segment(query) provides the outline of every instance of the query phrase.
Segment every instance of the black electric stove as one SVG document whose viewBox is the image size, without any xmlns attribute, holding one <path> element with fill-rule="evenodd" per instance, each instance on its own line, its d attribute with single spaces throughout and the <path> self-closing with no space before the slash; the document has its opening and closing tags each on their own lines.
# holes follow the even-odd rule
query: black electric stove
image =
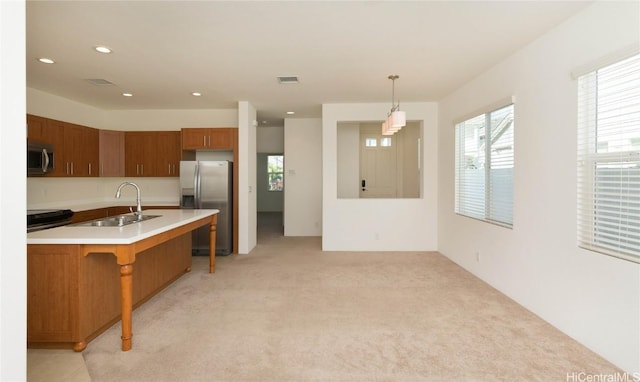
<svg viewBox="0 0 640 382">
<path fill-rule="evenodd" d="M 51 228 L 62 226 L 71 223 L 71 219 L 73 215 L 73 211 L 66 209 L 61 209 L 57 210 L 51 209 L 53 210 L 27 210 L 27 232 L 31 232 Z"/>
</svg>

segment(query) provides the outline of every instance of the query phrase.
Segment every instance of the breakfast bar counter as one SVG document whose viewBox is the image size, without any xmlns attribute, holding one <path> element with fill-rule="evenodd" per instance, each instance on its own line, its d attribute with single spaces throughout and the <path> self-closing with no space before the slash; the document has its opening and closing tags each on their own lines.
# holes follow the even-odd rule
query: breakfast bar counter
<svg viewBox="0 0 640 382">
<path fill-rule="evenodd" d="M 217 210 L 194 210 L 163 209 L 159 210 L 145 210 L 143 216 L 159 215 L 154 218 L 122 226 L 71 225 L 29 233 L 27 237 L 27 306 L 27 339 L 29 347 L 67 347 L 70 343 L 75 351 L 83 351 L 89 341 L 122 318 L 122 351 L 130 350 L 132 346 L 132 312 L 134 305 L 138 306 L 186 272 L 191 270 L 191 231 L 205 225 L 210 225 L 210 273 L 215 272 L 215 243 Z M 139 263 L 141 269 L 134 270 L 134 263 Z M 119 292 L 114 292 L 119 281 Z"/>
</svg>

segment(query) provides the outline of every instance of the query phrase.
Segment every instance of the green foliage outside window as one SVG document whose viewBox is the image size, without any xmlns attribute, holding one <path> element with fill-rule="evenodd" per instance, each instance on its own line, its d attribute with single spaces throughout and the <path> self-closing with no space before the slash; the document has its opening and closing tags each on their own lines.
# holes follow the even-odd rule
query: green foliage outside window
<svg viewBox="0 0 640 382">
<path fill-rule="evenodd" d="M 269 155 L 267 163 L 268 163 L 268 182 L 269 180 L 268 189 L 270 191 L 283 191 L 284 183 L 284 176 L 283 155 Z"/>
</svg>

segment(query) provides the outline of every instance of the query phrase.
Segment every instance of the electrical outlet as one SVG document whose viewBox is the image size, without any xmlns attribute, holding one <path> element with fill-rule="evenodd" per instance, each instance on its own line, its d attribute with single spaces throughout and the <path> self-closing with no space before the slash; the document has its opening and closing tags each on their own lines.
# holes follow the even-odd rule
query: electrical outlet
<svg viewBox="0 0 640 382">
<path fill-rule="evenodd" d="M 480 262 L 480 251 L 476 251 L 475 254 L 476 258 L 476 262 Z"/>
</svg>

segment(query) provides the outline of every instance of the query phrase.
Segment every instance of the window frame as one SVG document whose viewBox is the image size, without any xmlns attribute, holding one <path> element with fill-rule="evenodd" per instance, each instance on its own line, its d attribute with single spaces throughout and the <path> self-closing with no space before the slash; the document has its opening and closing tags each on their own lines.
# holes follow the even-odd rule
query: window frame
<svg viewBox="0 0 640 382">
<path fill-rule="evenodd" d="M 640 54 L 636 53 L 599 66 L 577 77 L 577 182 L 576 186 L 577 198 L 577 245 L 583 249 L 633 262 L 640 263 L 640 244 L 632 244 L 640 242 L 640 208 L 632 206 L 638 204 L 634 188 L 640 179 L 640 151 L 635 142 L 639 137 L 629 137 L 629 147 L 620 146 L 623 140 L 617 138 L 618 144 L 610 151 L 609 141 L 604 138 L 635 132 L 634 128 L 640 127 L 640 91 L 625 95 L 630 98 L 621 98 L 623 90 L 612 92 L 611 99 L 599 96 L 599 88 L 605 89 L 619 79 L 618 75 L 631 68 L 632 74 L 620 81 L 626 86 L 633 81 L 640 83 L 640 77 L 637 73 L 640 66 Z M 599 71 L 605 75 L 609 69 L 617 76 L 608 83 L 600 83 Z M 607 110 L 601 114 L 615 110 L 615 114 L 609 114 L 601 119 L 600 108 Z M 620 118 L 635 115 L 627 128 L 627 121 Z M 613 109 L 605 105 L 613 99 L 616 103 Z M 599 140 L 607 142 L 607 146 L 598 146 Z M 616 120 L 612 125 L 611 121 L 612 116 Z M 618 221 L 614 221 L 617 213 Z M 630 63 L 628 67 L 623 66 Z"/>
<path fill-rule="evenodd" d="M 267 173 L 268 187 L 267 192 L 284 192 L 284 154 L 267 154 Z M 281 157 L 282 168 L 281 166 L 282 171 L 271 171 L 270 162 L 270 157 Z M 276 176 L 280 175 L 281 183 L 281 187 L 278 189 L 272 189 L 272 176 Z"/>
<path fill-rule="evenodd" d="M 455 164 L 454 185 L 454 210 L 456 214 L 511 229 L 513 228 L 513 188 L 515 165 L 515 103 L 513 97 L 509 100 L 497 103 L 481 112 L 478 112 L 457 121 L 454 126 Z M 510 200 L 502 200 L 500 196 L 493 192 L 492 186 L 493 170 L 500 169 L 492 166 L 492 155 L 493 135 L 491 117 L 493 113 L 500 112 L 511 107 L 511 112 L 507 112 L 507 116 L 511 116 L 511 120 L 507 122 L 508 126 L 495 138 L 499 140 L 506 130 L 512 128 L 510 144 L 512 152 L 510 158 L 511 167 L 510 186 Z M 482 188 L 484 199 L 481 206 L 482 211 L 480 214 L 480 208 L 473 209 L 473 200 L 465 198 L 467 182 L 462 178 L 467 167 L 462 165 L 461 161 L 467 164 L 466 137 L 465 124 L 484 117 L 484 147 L 482 151 L 482 156 L 484 172 L 482 180 Z M 492 207 L 497 204 L 506 205 L 507 217 L 497 217 L 492 211 Z M 465 138 L 461 138 L 461 134 L 465 134 Z"/>
</svg>

